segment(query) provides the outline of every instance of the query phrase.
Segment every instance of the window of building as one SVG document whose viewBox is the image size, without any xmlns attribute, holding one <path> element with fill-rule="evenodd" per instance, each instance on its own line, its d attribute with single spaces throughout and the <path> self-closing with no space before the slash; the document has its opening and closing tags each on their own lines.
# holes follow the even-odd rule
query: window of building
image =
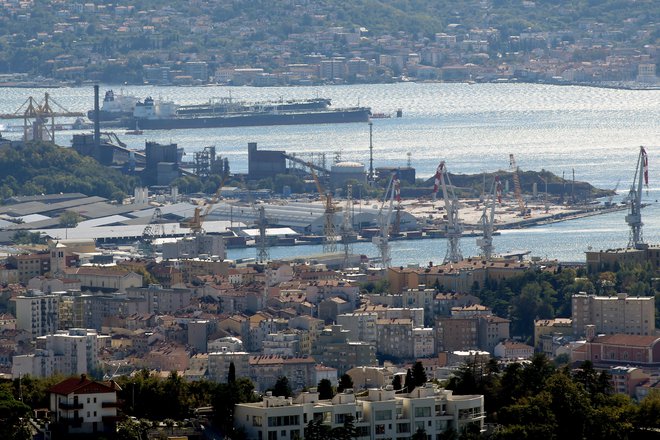
<svg viewBox="0 0 660 440">
<path fill-rule="evenodd" d="M 383 424 L 379 424 L 375 425 L 375 433 L 376 435 L 380 435 L 385 434 L 385 425 Z"/>
<path fill-rule="evenodd" d="M 416 407 L 415 410 L 415 417 L 430 417 L 431 415 L 431 408 L 429 407 Z"/>
<path fill-rule="evenodd" d="M 375 420 L 378 421 L 387 420 L 391 420 L 392 416 L 392 411 L 390 410 L 378 410 L 376 411 L 375 412 Z"/>
</svg>

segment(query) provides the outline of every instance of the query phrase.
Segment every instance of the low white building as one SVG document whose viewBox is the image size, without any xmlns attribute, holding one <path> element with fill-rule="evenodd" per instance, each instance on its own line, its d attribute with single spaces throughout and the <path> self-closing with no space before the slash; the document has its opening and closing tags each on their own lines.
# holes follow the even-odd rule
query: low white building
<svg viewBox="0 0 660 440">
<path fill-rule="evenodd" d="M 117 399 L 117 391 L 122 389 L 113 381 L 106 383 L 89 380 L 84 374 L 79 377 L 70 378 L 53 386 L 48 390 L 50 402 L 49 408 L 54 417 L 50 426 L 52 433 L 60 438 L 66 438 L 66 434 L 116 433 L 117 411 L 118 404 Z"/>
<path fill-rule="evenodd" d="M 237 404 L 234 411 L 234 421 L 236 428 L 243 429 L 249 440 L 279 440 L 303 438 L 305 428 L 309 421 L 318 420 L 331 428 L 342 426 L 348 415 L 353 417 L 358 439 L 410 438 L 420 428 L 424 429 L 427 435 L 434 439 L 449 429 L 460 432 L 466 426 L 474 422 L 483 430 L 484 412 L 484 399 L 482 395 L 454 396 L 451 391 L 434 387 L 431 383 L 423 387 L 418 387 L 410 394 L 396 394 L 390 385 L 383 389 L 368 389 L 368 396 L 358 397 L 351 390 L 338 394 L 332 400 L 320 400 L 318 392 L 303 392 L 295 398 L 274 397 L 268 392 L 261 402 Z"/>
</svg>

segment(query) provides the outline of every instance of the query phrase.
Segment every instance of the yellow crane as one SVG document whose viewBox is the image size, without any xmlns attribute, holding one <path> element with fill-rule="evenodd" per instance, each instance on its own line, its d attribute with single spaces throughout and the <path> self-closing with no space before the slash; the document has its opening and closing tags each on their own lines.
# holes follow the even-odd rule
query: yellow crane
<svg viewBox="0 0 660 440">
<path fill-rule="evenodd" d="M 202 214 L 202 206 L 195 207 L 193 217 L 180 222 L 180 227 L 189 228 L 194 235 L 205 233 L 204 232 L 203 223 L 213 207 L 218 201 L 227 176 L 225 175 L 222 179 L 215 193 L 207 204 Z"/>
<path fill-rule="evenodd" d="M 45 93 L 43 102 L 39 102 L 31 96 L 13 113 L 7 114 L 0 114 L 0 119 L 23 119 L 24 123 L 24 132 L 23 139 L 25 142 L 32 141 L 46 141 L 55 142 L 55 117 L 81 117 L 85 115 L 80 112 L 71 112 L 63 107 L 50 97 L 49 93 Z"/>
<path fill-rule="evenodd" d="M 514 184 L 514 194 L 519 206 L 521 216 L 526 217 L 530 217 L 530 216 L 523 200 L 522 195 L 520 180 L 518 172 L 519 171 L 513 154 L 510 154 L 510 167 L 511 167 Z"/>
<path fill-rule="evenodd" d="M 324 205 L 324 234 L 323 249 L 324 253 L 332 253 L 337 251 L 337 238 L 334 223 L 334 214 L 340 210 L 333 203 L 332 195 L 328 192 L 324 191 L 320 183 L 317 175 L 311 163 L 306 164 L 309 168 L 317 188 L 317 190 Z"/>
</svg>

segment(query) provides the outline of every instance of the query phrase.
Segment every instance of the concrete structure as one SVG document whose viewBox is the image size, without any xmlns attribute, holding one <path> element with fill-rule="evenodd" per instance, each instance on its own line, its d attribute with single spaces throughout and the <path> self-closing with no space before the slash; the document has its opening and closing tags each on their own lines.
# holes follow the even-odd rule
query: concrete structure
<svg viewBox="0 0 660 440">
<path fill-rule="evenodd" d="M 366 342 L 353 342 L 349 331 L 345 330 L 339 325 L 334 325 L 327 329 L 323 330 L 320 335 L 313 348 L 313 354 L 317 361 L 323 364 L 337 369 L 340 375 L 352 368 L 360 366 L 373 366 L 377 365 L 376 352 L 376 347 Z"/>
<path fill-rule="evenodd" d="M 18 272 L 18 278 L 21 283 L 26 284 L 31 278 L 49 273 L 51 270 L 50 266 L 51 262 L 50 253 L 43 253 L 39 254 L 16 255 L 8 257 L 7 261 L 10 268 L 15 268 Z"/>
<path fill-rule="evenodd" d="M 118 404 L 116 392 L 122 389 L 113 381 L 103 383 L 90 380 L 84 374 L 79 377 L 68 379 L 55 385 L 48 390 L 50 404 L 49 408 L 53 416 L 53 422 L 50 428 L 56 438 L 63 438 L 67 435 L 76 434 L 116 433 L 117 413 Z"/>
<path fill-rule="evenodd" d="M 186 307 L 189 305 L 192 297 L 192 290 L 185 288 L 177 288 L 167 289 L 157 285 L 151 285 L 147 288 L 137 287 L 126 289 L 126 292 L 129 298 L 135 300 L 141 300 L 146 302 L 146 313 L 173 313 Z"/>
<path fill-rule="evenodd" d="M 378 319 L 378 313 L 363 312 L 350 313 L 337 315 L 336 323 L 345 329 L 350 331 L 351 339 L 355 341 L 360 341 L 370 343 L 375 345 L 377 342 L 377 328 L 376 323 Z"/>
<path fill-rule="evenodd" d="M 396 318 L 394 319 L 381 319 L 377 320 L 377 353 L 382 356 L 392 357 L 401 360 L 409 360 L 415 357 L 414 353 L 415 345 L 413 335 L 413 323 L 411 319 L 405 318 Z"/>
<path fill-rule="evenodd" d="M 539 350 L 541 345 L 541 337 L 545 335 L 564 336 L 573 336 L 574 332 L 572 319 L 568 318 L 556 318 L 552 319 L 543 319 L 534 321 L 534 345 L 537 350 Z"/>
<path fill-rule="evenodd" d="M 48 377 L 54 374 L 73 375 L 85 374 L 95 371 L 99 368 L 99 351 L 102 346 L 109 342 L 109 336 L 99 336 L 95 330 L 87 329 L 70 329 L 38 338 L 37 343 L 38 348 L 35 354 L 29 355 L 13 356 L 12 375 L 16 377 L 27 375 L 35 377 Z"/>
<path fill-rule="evenodd" d="M 460 431 L 469 424 L 476 423 L 483 429 L 484 411 L 483 396 L 454 396 L 451 391 L 433 387 L 430 383 L 423 387 L 418 387 L 410 394 L 396 394 L 390 386 L 383 389 L 369 389 L 367 396 L 358 397 L 350 391 L 338 394 L 331 400 L 319 400 L 318 392 L 305 392 L 293 399 L 266 395 L 261 402 L 235 405 L 235 426 L 244 430 L 249 440 L 284 439 L 302 438 L 308 421 L 317 420 L 331 428 L 342 426 L 347 415 L 354 417 L 357 434 L 356 438 L 360 440 L 394 438 L 410 438 L 419 428 L 423 428 L 431 439 L 437 438 L 449 429 Z"/>
<path fill-rule="evenodd" d="M 436 352 L 448 351 L 473 350 L 478 348 L 478 321 L 473 318 L 438 318 L 435 326 L 436 334 Z"/>
<path fill-rule="evenodd" d="M 575 335 L 584 335 L 586 325 L 595 325 L 595 333 L 641 335 L 655 335 L 655 299 L 651 297 L 631 297 L 624 293 L 620 293 L 612 297 L 589 295 L 585 293 L 580 293 L 572 296 L 572 307 L 573 331 Z"/>
<path fill-rule="evenodd" d="M 620 248 L 586 252 L 586 263 L 588 273 L 595 273 L 605 271 L 615 271 L 617 267 L 636 265 L 644 266 L 647 262 L 651 264 L 651 267 L 656 269 L 660 268 L 660 245 L 649 245 L 648 249 L 624 248 Z"/>
<path fill-rule="evenodd" d="M 164 260 L 192 258 L 197 258 L 203 255 L 217 257 L 222 260 L 226 259 L 226 252 L 223 237 L 219 235 L 203 234 L 199 234 L 189 237 L 183 238 L 171 243 L 163 243 L 162 250 L 162 255 Z"/>
<path fill-rule="evenodd" d="M 513 341 L 503 341 L 498 344 L 494 349 L 494 356 L 503 359 L 527 359 L 531 358 L 534 354 L 534 347 L 519 342 Z"/>
<path fill-rule="evenodd" d="M 143 280 L 141 275 L 131 272 L 121 270 L 113 268 L 89 267 L 65 268 L 65 273 L 66 277 L 80 281 L 81 288 L 92 290 L 107 291 L 124 291 L 129 288 L 136 287 L 141 287 Z"/>
<path fill-rule="evenodd" d="M 312 357 L 293 357 L 274 355 L 263 355 L 261 356 L 251 356 L 249 360 L 249 376 L 255 384 L 257 390 L 263 391 L 275 385 L 279 377 L 286 376 L 291 387 L 295 392 L 306 387 L 316 386 L 316 360 Z"/>
<path fill-rule="evenodd" d="M 436 353 L 435 348 L 435 332 L 433 328 L 413 328 L 412 337 L 413 335 L 413 356 L 415 359 L 431 357 Z"/>
<path fill-rule="evenodd" d="M 248 178 L 251 180 L 257 180 L 270 177 L 274 177 L 278 174 L 286 174 L 286 164 L 285 151 L 275 150 L 257 150 L 257 142 L 250 142 L 248 145 Z"/>
<path fill-rule="evenodd" d="M 59 295 L 51 294 L 45 294 L 39 291 L 30 291 L 25 295 L 21 295 L 15 298 L 16 308 L 17 329 L 29 332 L 33 338 L 55 332 L 58 328 L 59 324 L 58 314 L 59 308 Z"/>
<path fill-rule="evenodd" d="M 233 361 L 237 378 L 242 377 L 249 377 L 249 353 L 240 351 L 238 352 L 224 351 L 220 351 L 218 352 L 210 352 L 208 355 L 208 369 L 209 379 L 217 382 L 226 383 L 230 366 Z"/>
<path fill-rule="evenodd" d="M 339 162 L 332 165 L 330 175 L 330 183 L 333 188 L 339 188 L 344 186 L 347 182 L 354 181 L 365 184 L 367 175 L 366 174 L 364 164 L 357 162 Z"/>
<path fill-rule="evenodd" d="M 656 368 L 660 367 L 660 337 L 656 336 L 628 335 L 618 334 L 616 335 L 610 335 L 598 336 L 584 344 L 581 355 L 578 351 L 576 360 L 591 360 L 594 365 L 622 365 L 635 366 L 647 368 Z"/>
</svg>

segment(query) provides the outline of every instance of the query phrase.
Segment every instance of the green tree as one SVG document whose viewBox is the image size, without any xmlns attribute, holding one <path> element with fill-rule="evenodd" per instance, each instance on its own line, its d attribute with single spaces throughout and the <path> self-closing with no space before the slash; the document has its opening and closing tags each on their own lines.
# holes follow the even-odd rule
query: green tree
<svg viewBox="0 0 660 440">
<path fill-rule="evenodd" d="M 75 228 L 78 224 L 81 218 L 77 212 L 73 211 L 64 211 L 59 218 L 59 226 L 67 228 Z"/>
<path fill-rule="evenodd" d="M 30 427 L 28 422 L 28 418 L 31 410 L 29 406 L 20 401 L 15 399 L 11 392 L 5 386 L 0 391 L 0 438 L 10 440 L 31 440 L 32 438 Z"/>
<path fill-rule="evenodd" d="M 426 440 L 427 438 L 427 436 L 426 431 L 422 428 L 418 428 L 411 438 L 411 440 Z"/>
<path fill-rule="evenodd" d="M 338 385 L 337 390 L 340 393 L 347 389 L 353 389 L 354 387 L 353 381 L 350 375 L 349 375 L 345 373 L 340 377 Z"/>
<path fill-rule="evenodd" d="M 232 361 L 229 366 L 227 381 L 229 384 L 233 384 L 235 382 L 236 378 L 236 374 L 234 362 Z"/>
<path fill-rule="evenodd" d="M 404 385 L 405 392 L 409 393 L 413 391 L 415 387 L 415 382 L 411 369 L 407 369 L 407 370 L 405 378 Z"/>
<path fill-rule="evenodd" d="M 427 383 L 427 377 L 426 372 L 423 365 L 421 361 L 416 361 L 413 366 L 412 373 L 414 381 L 416 387 L 423 386 Z"/>
<path fill-rule="evenodd" d="M 322 379 L 318 384 L 317 390 L 319 393 L 319 399 L 325 400 L 330 399 L 335 395 L 333 389 L 332 384 L 329 379 Z"/>
<path fill-rule="evenodd" d="M 274 386 L 272 391 L 274 396 L 282 396 L 287 398 L 292 396 L 292 390 L 287 377 L 285 376 L 280 376 L 277 380 Z"/>
<path fill-rule="evenodd" d="M 396 374 L 393 379 L 392 382 L 393 389 L 396 391 L 398 391 L 402 389 L 401 375 L 397 374 Z"/>
</svg>

